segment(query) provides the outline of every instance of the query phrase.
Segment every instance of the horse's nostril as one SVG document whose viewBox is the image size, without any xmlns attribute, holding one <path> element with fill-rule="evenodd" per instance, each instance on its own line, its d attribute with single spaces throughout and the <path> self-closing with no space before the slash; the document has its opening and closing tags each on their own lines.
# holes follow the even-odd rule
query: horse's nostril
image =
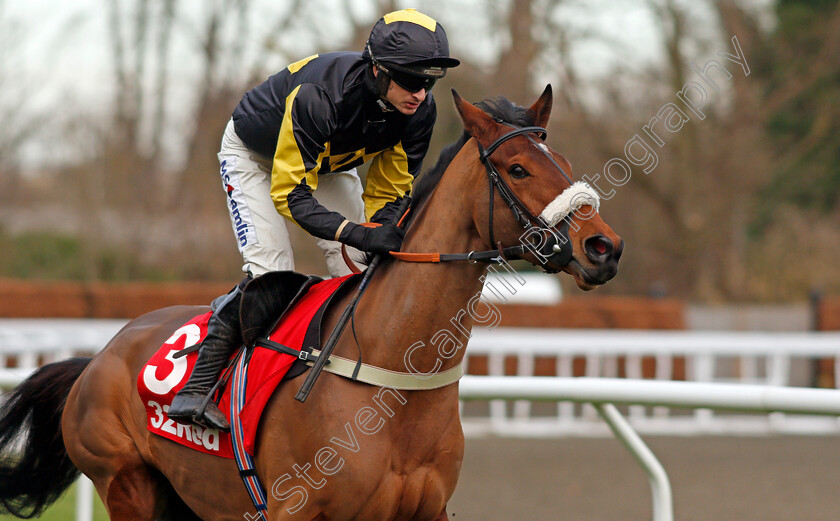
<svg viewBox="0 0 840 521">
<path fill-rule="evenodd" d="M 599 234 L 586 239 L 584 245 L 584 249 L 587 257 L 594 263 L 603 263 L 610 257 L 613 252 L 613 244 L 604 236 Z"/>
<path fill-rule="evenodd" d="M 607 245 L 602 241 L 598 240 L 593 242 L 593 247 L 599 254 L 603 254 L 606 253 L 607 249 Z"/>
</svg>

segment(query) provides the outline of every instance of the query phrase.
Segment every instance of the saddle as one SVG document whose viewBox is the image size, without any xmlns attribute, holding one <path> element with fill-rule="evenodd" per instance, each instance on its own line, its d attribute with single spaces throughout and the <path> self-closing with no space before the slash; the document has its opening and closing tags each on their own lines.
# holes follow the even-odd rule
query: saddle
<svg viewBox="0 0 840 521">
<path fill-rule="evenodd" d="M 222 377 L 215 397 L 220 409 L 228 416 L 231 402 L 231 390 L 227 382 L 233 372 L 231 366 L 239 357 L 250 357 L 250 366 L 241 417 L 245 431 L 246 446 L 252 450 L 260 415 L 275 389 L 281 382 L 304 374 L 312 350 L 320 348 L 321 324 L 324 313 L 335 300 L 353 286 L 354 275 L 326 280 L 289 271 L 268 273 L 251 281 L 244 289 L 240 308 L 243 348 L 236 351 Z M 199 344 L 207 332 L 209 312 L 193 318 L 176 331 L 149 360 L 138 375 L 138 391 L 147 411 L 147 427 L 151 432 L 200 451 L 232 459 L 230 435 L 201 427 L 177 424 L 165 414 L 173 396 L 186 383 L 198 353 L 192 352 L 182 357 L 175 357 L 179 353 Z"/>
<path fill-rule="evenodd" d="M 278 325 L 287 311 L 293 307 L 310 288 L 325 279 L 311 275 L 307 276 L 293 271 L 276 271 L 267 273 L 252 280 L 244 288 L 240 306 L 240 321 L 243 346 L 248 350 L 253 349 L 259 341 L 262 346 L 297 356 L 297 352 L 284 351 L 277 346 L 287 347 L 272 341 L 267 338 Z M 295 378 L 306 370 L 305 357 L 296 361 L 285 376 L 284 380 Z M 300 352 L 311 353 L 313 339 L 305 339 Z M 322 306 L 318 313 L 317 322 L 320 326 L 320 319 L 326 306 Z M 313 340 L 318 343 L 319 337 Z M 319 333 L 321 328 L 317 327 Z"/>
</svg>

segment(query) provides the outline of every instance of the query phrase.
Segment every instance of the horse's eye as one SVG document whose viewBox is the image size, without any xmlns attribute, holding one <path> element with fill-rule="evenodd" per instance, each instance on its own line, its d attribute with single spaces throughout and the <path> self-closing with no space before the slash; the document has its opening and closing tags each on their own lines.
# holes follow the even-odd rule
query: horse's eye
<svg viewBox="0 0 840 521">
<path fill-rule="evenodd" d="M 530 175 L 526 170 L 519 165 L 516 164 L 510 167 L 508 171 L 511 176 L 516 179 L 521 179 L 526 177 Z"/>
</svg>

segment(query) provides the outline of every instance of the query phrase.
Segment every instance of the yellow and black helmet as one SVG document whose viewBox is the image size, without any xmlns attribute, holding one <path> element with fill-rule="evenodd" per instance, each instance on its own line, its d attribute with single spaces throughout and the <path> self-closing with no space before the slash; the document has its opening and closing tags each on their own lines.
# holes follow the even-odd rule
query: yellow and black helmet
<svg viewBox="0 0 840 521">
<path fill-rule="evenodd" d="M 420 78 L 435 80 L 443 77 L 448 69 L 459 65 L 460 61 L 449 56 L 449 44 L 444 28 L 432 18 L 413 9 L 406 9 L 386 14 L 373 27 L 363 53 L 363 57 L 382 69 L 401 86 L 406 87 L 403 83 L 409 83 L 409 90 L 420 90 L 413 87 L 430 88 L 434 81 L 422 85 Z M 411 76 L 419 77 L 413 82 Z"/>
</svg>

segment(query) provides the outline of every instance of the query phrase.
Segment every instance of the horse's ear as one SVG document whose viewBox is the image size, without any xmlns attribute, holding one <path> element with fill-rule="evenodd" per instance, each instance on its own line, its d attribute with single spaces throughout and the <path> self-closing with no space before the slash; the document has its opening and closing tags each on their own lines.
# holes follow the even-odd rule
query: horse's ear
<svg viewBox="0 0 840 521">
<path fill-rule="evenodd" d="M 529 110 L 534 116 L 535 126 L 547 128 L 549 118 L 552 106 L 552 89 L 550 84 L 548 84 L 538 100 L 531 106 Z"/>
<path fill-rule="evenodd" d="M 462 99 L 455 89 L 451 89 L 455 104 L 464 125 L 466 132 L 480 141 L 484 141 L 491 129 L 495 128 L 496 124 L 492 117 L 477 107 Z"/>
</svg>

